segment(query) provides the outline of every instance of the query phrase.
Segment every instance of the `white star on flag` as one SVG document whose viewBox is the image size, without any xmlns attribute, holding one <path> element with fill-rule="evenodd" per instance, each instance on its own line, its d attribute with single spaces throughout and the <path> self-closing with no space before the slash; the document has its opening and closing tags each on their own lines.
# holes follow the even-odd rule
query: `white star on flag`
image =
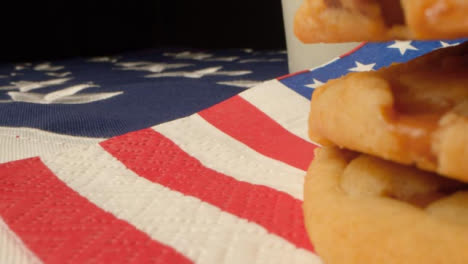
<svg viewBox="0 0 468 264">
<path fill-rule="evenodd" d="M 403 55 L 405 54 L 407 50 L 418 50 L 417 48 L 411 45 L 411 42 L 413 41 L 395 41 L 395 43 L 391 45 L 390 45 L 386 48 L 392 48 L 397 49 L 400 51 L 401 55 Z"/>
<path fill-rule="evenodd" d="M 350 68 L 349 71 L 356 72 L 360 72 L 369 71 L 373 70 L 373 67 L 377 64 L 375 63 L 367 64 L 363 64 L 357 61 L 355 61 L 356 67 Z"/>
<path fill-rule="evenodd" d="M 311 84 L 304 85 L 309 88 L 315 89 L 323 85 L 324 83 L 314 78 L 313 81 L 313 83 Z"/>
<path fill-rule="evenodd" d="M 461 43 L 456 42 L 458 43 L 454 43 L 452 44 L 442 41 L 440 41 L 440 43 L 443 49 L 444 48 L 454 46 L 456 46 L 460 44 Z"/>
</svg>

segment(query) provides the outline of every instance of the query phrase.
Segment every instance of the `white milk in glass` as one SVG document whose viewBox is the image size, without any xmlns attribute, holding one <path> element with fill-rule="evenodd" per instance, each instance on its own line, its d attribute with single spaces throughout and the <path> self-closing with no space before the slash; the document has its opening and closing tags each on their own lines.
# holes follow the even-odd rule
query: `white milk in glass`
<svg viewBox="0 0 468 264">
<path fill-rule="evenodd" d="M 296 12 L 303 0 L 282 0 L 283 16 L 286 38 L 289 71 L 291 73 L 307 69 L 311 69 L 324 64 L 337 57 L 351 50 L 361 43 L 353 43 L 325 44 L 304 44 L 295 37 L 293 30 L 293 26 L 294 16 Z"/>
</svg>

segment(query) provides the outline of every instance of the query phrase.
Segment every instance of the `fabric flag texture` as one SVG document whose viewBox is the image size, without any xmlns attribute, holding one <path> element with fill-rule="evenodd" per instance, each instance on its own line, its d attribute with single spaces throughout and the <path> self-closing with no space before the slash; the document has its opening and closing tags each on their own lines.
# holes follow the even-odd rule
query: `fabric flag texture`
<svg viewBox="0 0 468 264">
<path fill-rule="evenodd" d="M 305 231 L 301 207 L 303 180 L 316 146 L 307 138 L 307 123 L 310 97 L 314 89 L 329 80 L 353 71 L 375 70 L 394 62 L 403 62 L 438 48 L 456 44 L 460 41 L 406 41 L 364 44 L 355 50 L 317 68 L 276 78 L 270 74 L 284 70 L 286 55 L 282 52 L 229 51 L 222 54 L 194 51 L 152 52 L 47 63 L 26 63 L 1 67 L 0 108 L 0 204 L 0 263 L 293 263 L 321 263 Z"/>
</svg>

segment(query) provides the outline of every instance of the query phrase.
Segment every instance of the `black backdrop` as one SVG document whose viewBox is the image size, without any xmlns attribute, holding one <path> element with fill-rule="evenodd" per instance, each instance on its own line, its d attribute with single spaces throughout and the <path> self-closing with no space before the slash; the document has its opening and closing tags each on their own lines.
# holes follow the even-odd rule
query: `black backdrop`
<svg viewBox="0 0 468 264">
<path fill-rule="evenodd" d="M 25 61 L 64 58 L 78 56 L 103 55 L 152 47 L 191 47 L 205 49 L 243 48 L 268 49 L 285 49 L 284 31 L 280 0 L 248 0 L 226 1 L 219 0 L 193 1 L 156 0 L 118 1 L 89 1 L 63 0 L 57 1 L 12 2 L 12 6 L 3 5 L 1 9 L 3 42 L 0 57 L 1 61 Z"/>
</svg>

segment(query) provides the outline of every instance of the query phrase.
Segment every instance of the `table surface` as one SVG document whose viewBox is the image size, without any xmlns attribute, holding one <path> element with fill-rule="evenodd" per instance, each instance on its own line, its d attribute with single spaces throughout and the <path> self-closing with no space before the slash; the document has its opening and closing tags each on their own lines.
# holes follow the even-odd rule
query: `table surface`
<svg viewBox="0 0 468 264">
<path fill-rule="evenodd" d="M 285 51 L 223 50 L 214 51 L 188 50 L 148 50 L 113 56 L 46 62 L 22 63 L 0 66 L 0 167 L 0 263 L 169 263 L 321 263 L 305 232 L 301 209 L 303 177 L 316 147 L 307 137 L 307 122 L 310 97 L 314 89 L 329 80 L 353 71 L 375 70 L 391 63 L 405 61 L 430 51 L 460 41 L 398 42 L 363 44 L 356 50 L 315 69 L 288 75 Z"/>
</svg>

